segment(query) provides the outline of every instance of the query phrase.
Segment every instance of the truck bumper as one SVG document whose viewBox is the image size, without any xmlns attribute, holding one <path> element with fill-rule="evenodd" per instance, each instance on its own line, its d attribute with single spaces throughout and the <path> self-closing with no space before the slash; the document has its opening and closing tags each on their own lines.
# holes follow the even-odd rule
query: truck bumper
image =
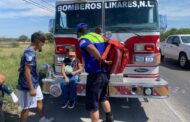
<svg viewBox="0 0 190 122">
<path fill-rule="evenodd" d="M 108 92 L 110 97 L 136 98 L 146 98 L 161 99 L 168 98 L 169 96 L 169 91 L 168 82 L 161 78 L 157 79 L 158 78 L 133 78 L 123 77 L 123 74 L 119 74 L 121 75 L 112 75 L 110 80 Z M 88 74 L 83 74 L 82 77 L 78 83 L 77 88 L 77 94 L 81 96 L 85 96 L 86 86 L 86 75 Z M 51 84 L 58 83 L 61 77 L 63 76 L 58 76 L 58 75 L 53 79 L 44 79 L 41 81 L 45 81 L 47 82 L 43 82 L 43 92 L 45 93 L 49 93 L 49 88 Z"/>
<path fill-rule="evenodd" d="M 147 98 L 160 99 L 167 98 L 169 97 L 169 93 L 168 82 L 163 79 L 145 78 L 129 78 L 123 77 L 123 81 L 117 82 L 119 81 L 115 82 L 114 81 L 110 82 L 108 91 L 110 97 L 117 97 L 134 98 Z M 81 81 L 78 83 L 77 90 L 78 95 L 85 95 L 85 87 L 86 82 L 85 81 Z"/>
</svg>

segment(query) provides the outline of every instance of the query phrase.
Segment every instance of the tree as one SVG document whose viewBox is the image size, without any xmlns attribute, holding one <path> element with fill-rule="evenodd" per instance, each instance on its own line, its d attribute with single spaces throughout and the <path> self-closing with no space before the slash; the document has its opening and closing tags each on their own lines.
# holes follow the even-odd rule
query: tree
<svg viewBox="0 0 190 122">
<path fill-rule="evenodd" d="M 54 37 L 52 33 L 46 33 L 45 35 L 47 40 L 49 43 L 53 43 L 54 41 Z"/>
<path fill-rule="evenodd" d="M 18 39 L 18 41 L 24 42 L 28 40 L 28 37 L 25 35 L 21 35 Z"/>
<path fill-rule="evenodd" d="M 169 30 L 164 33 L 161 34 L 161 41 L 164 41 L 168 36 L 176 34 L 190 34 L 190 29 L 188 28 L 181 28 L 179 29 L 173 28 Z"/>
</svg>

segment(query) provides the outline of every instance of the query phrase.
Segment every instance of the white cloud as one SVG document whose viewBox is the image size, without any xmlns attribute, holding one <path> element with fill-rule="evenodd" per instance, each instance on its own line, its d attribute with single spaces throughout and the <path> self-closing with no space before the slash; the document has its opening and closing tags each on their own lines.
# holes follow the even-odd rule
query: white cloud
<svg viewBox="0 0 190 122">
<path fill-rule="evenodd" d="M 50 16 L 50 17 L 54 16 L 54 12 L 50 12 L 46 10 L 40 8 L 30 4 L 22 0 L 1 0 L 0 3 L 0 18 L 17 18 L 22 17 L 43 16 Z M 42 4 L 45 6 L 46 6 L 50 9 L 54 9 L 54 8 L 48 5 L 49 4 L 41 3 Z M 39 1 L 34 1 L 38 3 L 41 1 L 37 0 Z"/>
<path fill-rule="evenodd" d="M 53 17 L 54 16 L 54 12 L 50 12 L 46 10 L 40 8 L 30 4 L 22 0 L 0 0 L 0 18 L 18 18 L 20 17 L 45 16 Z M 174 2 L 174 0 L 159 0 L 159 3 L 160 13 L 163 14 L 167 15 L 169 21 L 170 20 L 181 20 L 181 17 L 190 17 L 190 1 L 188 0 L 179 0 Z M 41 4 L 49 7 L 49 9 L 56 9 L 51 6 L 45 3 L 40 0 L 32 0 L 38 3 L 41 1 Z M 53 5 L 55 1 L 56 0 L 43 0 Z M 13 11 L 10 11 L 11 10 Z"/>
<path fill-rule="evenodd" d="M 180 20 L 180 16 L 182 18 L 186 17 L 190 17 L 190 1 L 188 0 L 179 0 L 174 2 L 174 0 L 161 0 L 159 1 L 160 5 L 160 9 L 159 9 L 161 14 L 166 14 L 168 17 L 168 19 L 176 20 Z"/>
<path fill-rule="evenodd" d="M 184 9 L 178 9 L 182 7 L 177 6 L 174 6 L 172 7 L 168 7 L 166 8 L 165 6 L 165 9 L 160 9 L 160 13 L 164 14 L 164 13 L 168 15 L 168 16 L 175 17 L 181 17 L 190 16 L 190 12 L 188 11 L 190 11 L 190 7 L 182 8 Z"/>
</svg>

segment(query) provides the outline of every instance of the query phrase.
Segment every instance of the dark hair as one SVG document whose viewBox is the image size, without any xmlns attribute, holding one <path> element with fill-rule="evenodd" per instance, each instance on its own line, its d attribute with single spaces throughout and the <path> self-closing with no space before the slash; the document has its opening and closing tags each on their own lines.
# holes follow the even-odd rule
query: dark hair
<svg viewBox="0 0 190 122">
<path fill-rule="evenodd" d="M 66 50 L 66 52 L 75 52 L 76 51 L 74 47 L 67 47 Z"/>
<path fill-rule="evenodd" d="M 46 39 L 44 34 L 40 32 L 36 32 L 32 34 L 31 37 L 31 43 L 35 43 L 41 41 L 39 42 L 45 43 L 45 41 Z"/>
<path fill-rule="evenodd" d="M 84 28 L 79 28 L 81 29 L 78 29 L 77 33 L 84 33 Z"/>
<path fill-rule="evenodd" d="M 102 31 L 100 26 L 97 26 L 95 29 L 95 33 L 100 34 L 101 34 L 101 30 Z"/>
<path fill-rule="evenodd" d="M 86 26 L 77 30 L 77 35 L 79 33 L 83 33 L 83 34 L 88 30 L 88 26 Z"/>
</svg>

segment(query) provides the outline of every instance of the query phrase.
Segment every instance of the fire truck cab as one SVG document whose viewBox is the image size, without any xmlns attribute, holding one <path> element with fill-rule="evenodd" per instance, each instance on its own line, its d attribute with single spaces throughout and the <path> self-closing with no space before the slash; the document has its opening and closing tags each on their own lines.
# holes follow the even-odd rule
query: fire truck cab
<svg viewBox="0 0 190 122">
<path fill-rule="evenodd" d="M 55 21 L 51 21 L 50 30 L 53 32 L 55 41 L 54 70 L 55 74 L 54 78 L 57 79 L 61 78 L 61 64 L 64 59 L 65 55 L 65 50 L 69 45 L 75 48 L 77 52 L 77 56 L 83 64 L 84 63 L 78 47 L 78 39 L 76 33 L 76 25 L 79 23 L 87 23 L 91 31 L 95 31 L 96 26 L 101 28 L 101 34 L 109 38 L 117 40 L 125 44 L 128 49 L 129 53 L 129 60 L 122 74 L 112 74 L 110 80 L 109 91 L 110 97 L 142 98 L 167 98 L 169 95 L 168 82 L 161 78 L 160 77 L 159 73 L 160 55 L 159 51 L 160 39 L 160 26 L 158 10 L 158 0 L 90 0 L 56 0 L 56 6 Z M 85 89 L 86 79 L 87 73 L 84 71 L 81 75 L 80 81 L 77 86 L 77 95 L 85 95 Z"/>
</svg>

